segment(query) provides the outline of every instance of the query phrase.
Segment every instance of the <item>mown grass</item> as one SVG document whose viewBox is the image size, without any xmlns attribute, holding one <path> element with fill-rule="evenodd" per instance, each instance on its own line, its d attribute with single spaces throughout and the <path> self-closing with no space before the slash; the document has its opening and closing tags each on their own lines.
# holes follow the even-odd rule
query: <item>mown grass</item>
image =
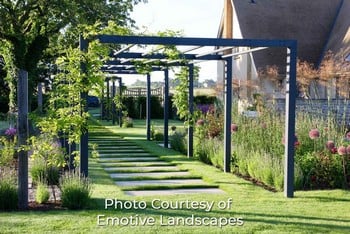
<svg viewBox="0 0 350 234">
<path fill-rule="evenodd" d="M 7 233 L 139 233 L 350 233 L 350 192 L 343 190 L 301 191 L 295 192 L 295 198 L 291 199 L 285 198 L 282 192 L 273 193 L 229 173 L 224 173 L 217 169 L 181 155 L 177 152 L 170 149 L 165 149 L 154 143 L 145 141 L 145 134 L 144 125 L 136 123 L 136 127 L 128 129 L 122 129 L 112 126 L 107 126 L 111 131 L 115 132 L 150 152 L 159 156 L 163 159 L 176 164 L 182 169 L 188 169 L 193 175 L 202 177 L 207 183 L 219 186 L 226 193 L 222 194 L 204 194 L 132 197 L 125 195 L 119 187 L 115 186 L 114 182 L 95 159 L 89 159 L 89 175 L 93 183 L 93 190 L 91 208 L 87 210 L 77 211 L 70 211 L 66 210 L 60 211 L 36 212 L 31 211 L 19 212 L 0 212 L 0 233 Z M 199 217 L 221 218 L 226 217 L 241 217 L 244 221 L 244 226 L 225 226 L 220 228 L 216 226 L 190 226 L 186 225 L 168 226 L 160 224 L 160 217 L 163 216 L 165 220 L 172 217 L 189 217 L 193 215 Z M 143 218 L 152 217 L 156 218 L 156 224 L 152 226 L 132 225 L 122 226 L 97 226 L 97 215 L 103 215 L 118 218 L 136 216 Z M 153 199 L 160 199 L 166 202 L 187 201 L 203 201 L 214 202 L 213 209 L 209 212 L 202 209 L 198 210 L 192 209 L 155 209 L 150 206 Z M 131 201 L 144 202 L 148 205 L 146 209 L 104 209 L 105 199 L 115 199 L 126 202 Z M 224 209 L 220 209 L 219 204 L 225 204 L 232 197 L 233 203 L 231 207 Z"/>
</svg>

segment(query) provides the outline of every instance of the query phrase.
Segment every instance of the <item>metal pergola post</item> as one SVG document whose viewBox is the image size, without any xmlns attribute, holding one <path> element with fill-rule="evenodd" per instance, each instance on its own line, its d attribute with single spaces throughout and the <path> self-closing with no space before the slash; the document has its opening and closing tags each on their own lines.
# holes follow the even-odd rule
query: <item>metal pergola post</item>
<svg viewBox="0 0 350 234">
<path fill-rule="evenodd" d="M 88 131 L 87 127 L 84 129 L 82 129 L 82 134 L 80 138 L 80 172 L 83 176 L 87 177 L 88 175 Z M 87 101 L 88 94 L 87 91 L 81 91 L 80 96 L 82 101 L 82 105 L 83 105 L 82 109 L 84 112 L 88 112 L 88 108 Z M 88 41 L 86 40 L 80 35 L 80 50 L 83 52 L 87 52 L 88 48 Z M 81 63 L 81 71 L 82 73 L 86 73 L 86 65 L 85 63 Z"/>
<path fill-rule="evenodd" d="M 296 72 L 297 50 L 296 42 L 293 46 L 287 48 L 287 54 L 286 77 L 286 104 L 285 113 L 286 117 L 285 128 L 285 143 L 286 141 L 285 150 L 285 158 L 284 181 L 284 193 L 287 198 L 292 198 L 294 193 L 294 155 L 295 151 L 294 146 L 295 140 L 295 113 L 296 97 L 297 95 L 295 90 L 297 89 L 296 84 Z"/>
<path fill-rule="evenodd" d="M 119 84 L 118 83 L 119 89 L 119 96 L 122 101 L 122 79 L 121 77 L 117 77 Z M 118 111 L 118 117 L 119 127 L 122 127 L 122 109 L 121 107 Z"/>
<path fill-rule="evenodd" d="M 112 110 L 112 125 L 115 125 L 116 115 L 116 107 L 114 102 L 115 94 L 116 96 L 116 91 L 115 78 L 112 78 L 112 100 L 111 102 L 112 108 L 111 112 Z"/>
<path fill-rule="evenodd" d="M 224 172 L 230 172 L 231 168 L 231 136 L 231 126 L 232 118 L 231 114 L 232 110 L 232 57 L 230 57 L 226 59 L 226 69 L 225 90 L 225 108 L 224 129 Z"/>
<path fill-rule="evenodd" d="M 104 117 L 104 102 L 103 104 L 104 98 L 104 86 L 103 84 L 101 94 L 100 109 L 100 120 L 102 121 Z"/>
<path fill-rule="evenodd" d="M 194 66 L 195 65 L 191 64 L 188 66 L 189 72 L 189 79 L 188 83 L 189 91 L 188 97 L 189 109 L 190 115 L 193 116 L 194 109 L 194 105 L 193 103 L 194 99 L 193 95 L 194 71 Z M 193 157 L 193 128 L 192 124 L 194 124 L 195 123 L 191 123 L 191 124 L 188 128 L 188 145 L 187 156 L 189 157 Z"/>
<path fill-rule="evenodd" d="M 107 78 L 105 79 L 106 83 L 106 104 L 105 108 L 106 116 L 107 121 L 109 121 L 110 113 L 110 89 L 109 84 L 110 78 Z"/>
<path fill-rule="evenodd" d="M 169 71 L 170 70 L 166 69 L 164 71 L 164 109 L 164 147 L 167 148 L 168 148 L 169 139 L 168 134 L 168 118 L 169 100 Z"/>
<path fill-rule="evenodd" d="M 147 79 L 147 84 L 146 82 L 147 88 L 146 86 L 147 91 L 146 104 L 146 133 L 147 137 L 146 137 L 149 142 L 151 139 L 151 76 L 148 72 L 146 79 Z"/>
</svg>

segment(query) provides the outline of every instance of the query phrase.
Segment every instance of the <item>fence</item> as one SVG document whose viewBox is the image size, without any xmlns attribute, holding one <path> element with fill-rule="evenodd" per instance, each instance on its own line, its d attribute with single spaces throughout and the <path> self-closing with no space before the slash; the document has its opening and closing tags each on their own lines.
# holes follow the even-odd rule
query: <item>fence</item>
<svg viewBox="0 0 350 234">
<path fill-rule="evenodd" d="M 147 92 L 146 88 L 128 88 L 123 92 L 123 96 L 126 97 L 136 97 L 147 96 Z M 151 96 L 156 96 L 160 98 L 161 100 L 163 97 L 163 88 L 161 87 L 159 88 L 157 88 L 151 89 Z"/>
</svg>

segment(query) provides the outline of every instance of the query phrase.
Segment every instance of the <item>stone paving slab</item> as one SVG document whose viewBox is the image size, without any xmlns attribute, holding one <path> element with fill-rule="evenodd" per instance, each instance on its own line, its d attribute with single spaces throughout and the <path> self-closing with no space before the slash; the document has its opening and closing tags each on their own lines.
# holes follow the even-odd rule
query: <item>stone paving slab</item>
<svg viewBox="0 0 350 234">
<path fill-rule="evenodd" d="M 137 166 L 135 167 L 108 167 L 104 168 L 104 170 L 109 171 L 120 171 L 135 170 L 139 170 L 141 172 L 145 171 L 160 170 L 179 170 L 179 168 L 175 166 L 141 166 Z"/>
<path fill-rule="evenodd" d="M 101 145 L 97 146 L 98 151 L 99 150 L 108 149 L 114 150 L 123 149 L 131 149 L 129 150 L 139 149 L 144 150 L 140 147 L 135 145 L 126 145 L 128 146 L 122 145 L 116 145 L 100 146 Z"/>
<path fill-rule="evenodd" d="M 111 149 L 106 148 L 102 149 L 98 149 L 99 152 L 107 153 L 111 152 L 114 153 L 112 152 L 121 153 L 147 153 L 142 149 L 124 149 L 126 148 L 122 149 Z"/>
<path fill-rule="evenodd" d="M 170 165 L 170 163 L 163 161 L 156 161 L 154 162 L 114 162 L 116 163 L 110 162 L 101 162 L 99 163 L 103 166 L 113 166 L 126 167 L 126 168 L 130 167 L 147 166 L 151 165 L 152 166 L 156 165 L 163 166 L 163 165 L 165 166 Z"/>
<path fill-rule="evenodd" d="M 191 174 L 188 172 L 140 172 L 138 173 L 111 173 L 110 176 L 112 178 L 124 178 L 143 177 L 152 177 L 156 178 L 163 177 L 182 176 L 186 176 Z"/>
<path fill-rule="evenodd" d="M 199 179 L 166 179 L 164 180 L 146 180 L 126 181 L 118 181 L 114 183 L 118 185 L 119 186 L 138 186 L 157 185 L 193 185 L 202 184 L 200 185 L 206 184 L 203 180 Z"/>
<path fill-rule="evenodd" d="M 135 143 L 125 140 L 121 138 L 95 138 L 93 139 L 89 138 L 90 143 L 91 141 L 94 142 L 113 142 L 128 143 L 135 144 Z"/>
<path fill-rule="evenodd" d="M 201 188 L 195 189 L 197 188 L 193 188 L 189 189 L 177 189 L 157 190 L 136 190 L 124 191 L 126 195 L 133 196 L 156 196 L 169 195 L 188 194 L 196 194 L 200 193 L 213 194 L 222 194 L 226 193 L 223 190 L 215 188 Z"/>
<path fill-rule="evenodd" d="M 151 154 L 146 152 L 130 153 L 119 153 L 115 152 L 117 153 L 99 153 L 99 156 L 102 158 L 107 157 L 105 158 L 114 157 L 129 157 L 133 158 L 146 157 L 154 157 L 154 154 Z"/>
<path fill-rule="evenodd" d="M 156 161 L 161 160 L 157 157 L 139 157 L 135 158 L 134 156 L 134 158 L 126 157 L 105 157 L 107 158 L 102 158 L 101 157 L 100 162 L 115 161 L 129 161 L 133 162 L 138 161 Z"/>
</svg>

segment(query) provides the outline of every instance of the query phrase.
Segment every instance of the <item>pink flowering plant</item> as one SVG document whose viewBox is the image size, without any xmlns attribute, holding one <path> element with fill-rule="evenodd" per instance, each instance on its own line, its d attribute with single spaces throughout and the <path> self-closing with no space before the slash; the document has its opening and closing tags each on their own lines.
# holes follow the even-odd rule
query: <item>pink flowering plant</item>
<svg viewBox="0 0 350 234">
<path fill-rule="evenodd" d="M 296 135 L 294 140 L 295 158 L 295 189 L 319 189 L 340 188 L 349 187 L 350 179 L 350 133 L 347 133 L 344 122 L 340 124 L 329 115 L 327 119 L 322 118 L 318 116 L 311 116 L 305 113 L 301 112 L 296 115 Z M 274 111 L 268 112 L 267 110 L 263 112 L 257 117 L 247 117 L 238 113 L 237 108 L 237 104 L 233 106 L 231 130 L 232 136 L 232 161 L 234 173 L 245 176 L 251 177 L 261 182 L 278 190 L 283 190 L 284 162 L 284 116 Z M 196 142 L 194 151 L 196 157 L 205 162 L 219 168 L 223 168 L 222 155 L 219 158 L 213 151 L 213 141 L 221 147 L 215 150 L 216 153 L 223 152 L 223 129 L 224 117 L 222 109 L 216 107 L 204 114 L 198 119 L 195 128 Z"/>
</svg>

